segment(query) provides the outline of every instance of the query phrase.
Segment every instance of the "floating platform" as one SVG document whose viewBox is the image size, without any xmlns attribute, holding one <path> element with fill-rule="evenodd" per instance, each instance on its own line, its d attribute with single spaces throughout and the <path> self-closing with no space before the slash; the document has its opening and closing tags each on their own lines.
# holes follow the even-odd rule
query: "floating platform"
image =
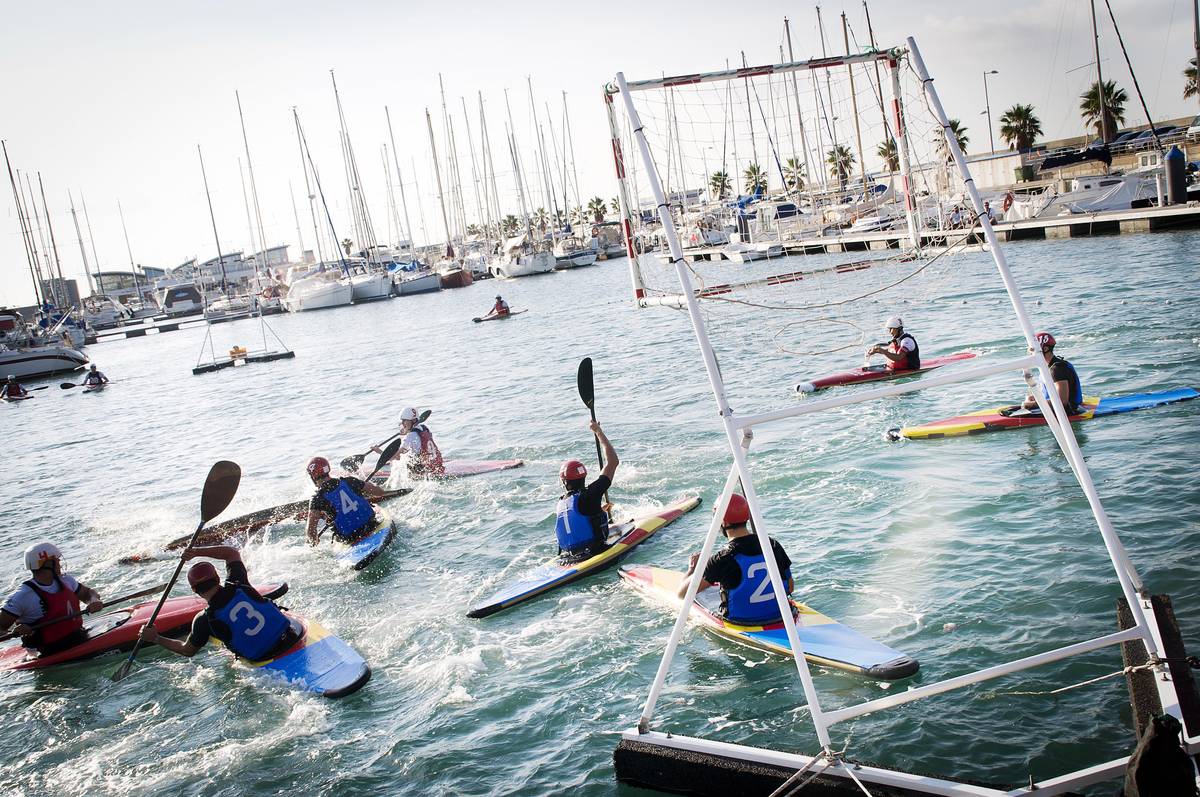
<svg viewBox="0 0 1200 797">
<path fill-rule="evenodd" d="M 207 363 L 199 364 L 192 369 L 193 375 L 208 373 L 236 366 L 240 360 L 243 364 L 267 362 L 286 359 L 291 359 L 295 357 L 295 352 L 288 350 L 279 352 L 263 352 L 253 353 L 249 352 L 243 356 L 220 358 Z"/>
</svg>

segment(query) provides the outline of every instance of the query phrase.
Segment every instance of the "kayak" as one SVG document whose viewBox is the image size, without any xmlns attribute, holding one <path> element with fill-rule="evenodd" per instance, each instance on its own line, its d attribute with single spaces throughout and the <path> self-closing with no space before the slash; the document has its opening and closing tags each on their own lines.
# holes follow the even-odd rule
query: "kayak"
<svg viewBox="0 0 1200 797">
<path fill-rule="evenodd" d="M 1010 406 L 978 411 L 917 426 L 889 429 L 886 434 L 889 440 L 895 441 L 901 438 L 916 439 L 937 439 L 1045 425 L 1045 420 L 1041 413 Z M 1180 388 L 1168 391 L 1102 398 L 1085 396 L 1083 404 L 1084 412 L 1068 417 L 1071 422 L 1083 421 L 1195 399 L 1200 393 L 1191 388 Z"/>
<path fill-rule="evenodd" d="M 278 655 L 264 661 L 247 663 L 252 667 L 289 684 L 329 698 L 338 698 L 351 694 L 367 683 L 371 676 L 370 667 L 358 652 L 318 623 L 287 611 L 286 615 L 302 628 L 302 635 L 294 645 Z"/>
<path fill-rule="evenodd" d="M 149 620 L 158 602 L 157 598 L 139 604 L 105 613 L 84 622 L 89 638 L 81 644 L 48 656 L 41 656 L 17 643 L 0 651 L 0 670 L 21 670 L 38 669 L 85 660 L 103 655 L 132 649 L 143 627 Z M 154 623 L 163 636 L 181 638 L 189 632 L 194 617 L 207 606 L 204 599 L 194 595 L 167 599 Z M 286 592 L 287 585 L 271 585 L 257 588 L 264 596 L 273 593 L 277 598 Z"/>
<path fill-rule="evenodd" d="M 523 309 L 524 310 L 512 311 L 505 315 L 489 316 L 472 318 L 473 322 L 478 323 L 488 321 L 505 320 L 514 316 L 522 314 L 528 311 Z"/>
<path fill-rule="evenodd" d="M 397 524 L 391 516 L 381 508 L 377 508 L 377 521 L 376 530 L 368 536 L 351 545 L 343 552 L 337 555 L 338 565 L 355 570 L 362 570 L 374 561 L 393 540 L 397 531 Z"/>
<path fill-rule="evenodd" d="M 809 393 L 837 386 L 892 379 L 915 375 L 939 368 L 952 363 L 975 358 L 977 354 L 970 352 L 961 352 L 941 357 L 921 358 L 921 368 L 897 371 L 889 369 L 885 364 L 868 366 L 841 373 L 829 375 L 797 384 L 795 390 L 801 393 Z"/>
<path fill-rule="evenodd" d="M 26 395 L 24 396 L 8 396 L 0 397 L 0 401 L 8 403 L 18 403 L 22 401 L 35 398 L 33 395 Z"/>
<path fill-rule="evenodd" d="M 909 677 L 919 670 L 919 661 L 868 637 L 804 604 L 793 600 L 797 629 L 807 660 L 812 663 L 883 680 L 894 680 Z M 689 612 L 692 619 L 713 633 L 754 649 L 789 656 L 793 655 L 783 621 L 765 625 L 744 626 L 732 623 L 720 617 L 720 589 L 715 586 L 700 591 Z M 622 566 L 619 570 L 620 577 L 637 590 L 677 608 L 683 602 L 676 594 L 685 576 L 683 572 L 648 566 Z"/>
<path fill-rule="evenodd" d="M 562 564 L 557 557 L 532 572 L 508 584 L 468 611 L 467 617 L 482 618 L 511 607 L 615 564 L 634 548 L 647 540 L 658 531 L 697 507 L 702 500 L 698 497 L 689 497 L 664 508 L 610 528 L 609 547 L 604 551 L 586 560 L 569 564 Z"/>
<path fill-rule="evenodd" d="M 440 479 L 454 479 L 502 471 L 523 466 L 523 460 L 453 460 L 444 462 L 445 475 L 433 477 Z M 387 482 L 391 474 L 392 463 L 386 463 L 371 480 L 381 485 Z"/>
<path fill-rule="evenodd" d="M 83 394 L 99 392 L 104 390 L 107 384 L 100 384 L 98 385 L 84 387 L 81 392 Z"/>
</svg>

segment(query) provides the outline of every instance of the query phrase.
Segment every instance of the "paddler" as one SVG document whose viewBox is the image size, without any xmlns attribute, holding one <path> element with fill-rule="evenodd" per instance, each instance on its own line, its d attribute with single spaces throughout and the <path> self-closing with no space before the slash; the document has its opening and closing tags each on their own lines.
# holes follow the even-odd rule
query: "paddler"
<svg viewBox="0 0 1200 797">
<path fill-rule="evenodd" d="M 420 416 L 415 408 L 409 407 L 402 411 L 400 418 L 401 435 L 403 436 L 402 444 L 397 453 L 396 458 L 409 454 L 409 473 L 414 476 L 443 476 L 445 472 L 443 457 L 428 426 L 420 421 Z M 383 453 L 378 447 L 372 447 L 371 451 Z"/>
<path fill-rule="evenodd" d="M 497 295 L 493 306 L 488 313 L 482 318 L 504 317 L 510 315 L 511 311 L 509 304 L 499 295 Z"/>
<path fill-rule="evenodd" d="M 28 392 L 16 379 L 15 375 L 8 375 L 4 385 L 0 387 L 0 397 L 5 398 L 23 398 L 27 396 Z"/>
<path fill-rule="evenodd" d="M 301 631 L 273 602 L 259 594 L 250 584 L 247 570 L 236 548 L 227 546 L 189 548 L 183 555 L 184 560 L 203 557 L 226 562 L 226 579 L 223 585 L 215 566 L 209 562 L 197 562 L 188 570 L 188 582 L 193 591 L 208 603 L 207 608 L 195 616 L 188 637 L 182 641 L 161 636 L 153 625 L 145 625 L 140 636 L 145 642 L 157 644 L 179 655 L 190 657 L 204 647 L 212 636 L 217 637 L 235 656 L 250 661 L 262 661 L 286 650 L 299 639 Z"/>
<path fill-rule="evenodd" d="M 103 373 L 99 371 L 96 365 L 92 363 L 83 383 L 83 387 L 95 387 L 107 384 L 109 380 Z"/>
<path fill-rule="evenodd" d="M 52 542 L 40 542 L 24 552 L 25 567 L 32 572 L 32 577 L 23 583 L 7 600 L 0 611 L 0 632 L 6 632 L 12 626 L 15 633 L 22 637 L 22 644 L 45 655 L 61 651 L 87 640 L 81 614 L 81 605 L 85 605 L 88 612 L 99 611 L 104 605 L 96 591 L 62 572 L 60 551 Z M 66 617 L 72 618 L 34 629 L 33 626 Z"/>
<path fill-rule="evenodd" d="M 719 584 L 721 597 L 720 612 L 724 619 L 739 625 L 764 625 L 782 620 L 759 540 L 749 527 L 750 509 L 745 497 L 735 492 L 731 497 L 720 526 L 728 541 L 724 548 L 711 556 L 705 568 L 699 590 Z M 769 538 L 776 564 L 790 596 L 794 588 L 790 568 L 791 562 L 781 545 L 773 538 Z M 691 575 L 694 571 L 699 558 L 698 552 L 689 557 L 689 566 L 677 592 L 680 598 L 685 597 Z"/>
<path fill-rule="evenodd" d="M 887 367 L 889 371 L 899 371 L 916 370 L 920 368 L 920 360 L 919 347 L 914 337 L 904 331 L 903 322 L 900 317 L 891 317 L 885 323 L 885 327 L 892 339 L 887 343 L 875 345 L 867 350 L 867 356 L 876 355 L 882 355 L 888 360 Z"/>
<path fill-rule="evenodd" d="M 1051 372 L 1058 395 L 1069 416 L 1082 413 L 1083 394 L 1079 377 L 1073 365 L 1068 361 L 1054 354 L 1056 339 L 1049 332 L 1037 332 L 1035 339 Z M 1033 394 L 1029 394 L 1021 406 L 1026 409 L 1038 410 L 1037 402 Z M 1043 394 L 1048 401 L 1049 394 L 1043 385 Z"/>
<path fill-rule="evenodd" d="M 323 457 L 313 457 L 306 468 L 317 490 L 310 502 L 306 535 L 309 544 L 316 545 L 320 539 L 317 530 L 318 520 L 323 519 L 332 526 L 334 538 L 346 543 L 353 543 L 368 535 L 376 526 L 376 516 L 372 501 L 377 501 L 385 497 L 385 493 L 379 487 L 350 476 L 331 478 L 329 461 Z"/>
<path fill-rule="evenodd" d="M 560 557 L 564 563 L 582 561 L 607 549 L 609 517 L 604 504 L 604 497 L 611 484 L 619 463 L 617 452 L 597 422 L 591 421 L 590 429 L 603 448 L 604 467 L 599 477 L 590 484 L 586 484 L 587 468 L 580 460 L 567 460 L 560 469 L 560 476 L 565 492 L 557 503 L 555 529 Z"/>
</svg>

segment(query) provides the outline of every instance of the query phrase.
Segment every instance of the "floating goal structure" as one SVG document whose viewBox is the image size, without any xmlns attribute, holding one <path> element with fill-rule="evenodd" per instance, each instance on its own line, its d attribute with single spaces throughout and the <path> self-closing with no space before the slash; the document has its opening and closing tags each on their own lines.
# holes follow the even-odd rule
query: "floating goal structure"
<svg viewBox="0 0 1200 797">
<path fill-rule="evenodd" d="M 278 335 L 266 322 L 259 311 L 259 321 L 262 344 L 261 349 L 248 349 L 237 342 L 233 343 L 227 354 L 218 356 L 212 338 L 212 325 L 208 325 L 196 364 L 192 369 L 193 375 L 200 375 L 228 368 L 242 366 L 253 363 L 262 363 L 295 358 L 295 353 L 286 346 Z M 269 345 L 268 333 L 280 348 L 274 349 Z"/>
<path fill-rule="evenodd" d="M 1134 672 L 1128 675 L 1139 729 L 1153 713 L 1181 719 L 1187 752 L 1200 750 L 1200 707 L 1168 600 L 1149 594 L 1101 502 L 1062 405 L 1047 367 L 1035 342 L 1035 330 L 953 130 L 913 38 L 903 47 L 864 50 L 852 55 L 630 82 L 620 72 L 605 92 L 635 302 L 640 306 L 666 305 L 688 313 L 732 460 L 694 571 L 636 726 L 623 732 L 615 756 L 618 780 L 688 794 L 764 794 L 1057 795 L 1122 776 L 1128 757 L 1098 761 L 1079 771 L 1059 772 L 1018 787 L 992 787 L 964 781 L 960 773 L 917 774 L 861 762 L 879 759 L 880 748 L 836 750 L 832 728 L 925 699 L 953 700 L 948 693 L 1096 651 L 1120 649 Z M 803 754 L 690 735 L 657 709 L 726 505 L 739 485 L 749 504 L 755 533 L 766 552 L 771 527 L 764 515 L 749 454 L 755 430 L 804 416 L 1002 374 L 1021 375 L 1083 492 L 1123 597 L 1118 630 L 929 683 L 897 683 L 886 695 L 853 705 L 829 707 L 816 685 L 773 555 L 765 559 L 818 747 Z M 1006 320 L 1008 355 L 993 353 L 984 364 L 961 363 L 936 375 L 800 401 L 779 385 L 786 406 L 747 414 L 736 411 L 762 399 L 761 385 L 732 367 L 743 347 L 772 342 L 789 356 L 828 353 L 861 345 L 863 315 L 878 315 L 907 297 L 935 303 L 950 301 L 940 290 L 950 272 L 964 267 L 997 276 L 1013 312 Z M 905 243 L 819 256 L 802 270 L 782 267 L 770 257 L 750 262 L 726 257 L 708 219 L 732 211 L 741 216 L 733 244 L 753 244 L 755 234 L 802 240 L 848 206 L 856 216 L 891 213 Z M 722 188 L 718 171 L 764 187 L 755 202 Z M 963 221 L 947 227 L 943 219 L 957 197 Z M 961 257 L 971 234 L 985 245 Z M 891 140 L 872 158 L 869 146 Z"/>
</svg>

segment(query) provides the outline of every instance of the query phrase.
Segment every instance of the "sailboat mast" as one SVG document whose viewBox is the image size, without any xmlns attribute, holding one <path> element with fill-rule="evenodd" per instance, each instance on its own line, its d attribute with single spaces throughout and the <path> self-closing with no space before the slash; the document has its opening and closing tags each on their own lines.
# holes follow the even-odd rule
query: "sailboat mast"
<svg viewBox="0 0 1200 797">
<path fill-rule="evenodd" d="M 744 78 L 744 86 L 745 90 L 747 111 L 753 162 L 754 166 L 759 166 L 753 120 L 753 113 L 750 100 L 750 78 L 748 76 Z M 744 69 L 748 67 L 747 60 L 744 51 L 741 51 L 741 55 Z"/>
<path fill-rule="evenodd" d="M 300 124 L 296 110 L 293 108 L 294 115 L 302 146 L 302 154 L 306 157 L 308 166 L 311 170 L 329 228 L 332 240 L 332 247 L 346 276 L 350 275 L 349 266 L 338 243 L 338 237 L 326 199 L 324 195 L 317 171 L 311 157 L 311 150 L 307 144 L 306 137 Z"/>
<path fill-rule="evenodd" d="M 396 179 L 399 186 L 401 202 L 404 218 L 405 231 L 409 244 L 408 248 L 411 257 L 415 257 L 414 247 L 415 243 L 415 237 L 410 222 L 401 170 L 398 161 L 398 154 L 395 145 L 390 116 L 387 106 L 385 106 L 388 130 L 396 172 Z"/>
<path fill-rule="evenodd" d="M 66 286 L 61 267 L 61 261 L 58 253 L 49 210 L 44 191 L 44 184 L 39 170 L 38 174 L 39 188 L 42 197 L 43 207 L 46 219 L 47 228 L 50 236 L 51 248 L 54 258 L 54 263 L 57 274 L 58 282 L 63 301 L 59 308 L 63 310 L 67 309 L 67 299 Z"/>
<path fill-rule="evenodd" d="M 573 140 L 565 91 L 562 94 L 563 100 L 564 116 L 566 127 L 566 133 L 567 137 L 570 142 L 570 152 L 572 173 L 576 203 L 576 207 L 582 207 L 579 191 L 579 184 L 576 167 L 576 163 Z"/>
<path fill-rule="evenodd" d="M 513 123 L 511 109 L 508 98 L 508 90 L 505 88 L 505 101 L 508 120 L 506 131 L 509 141 L 510 158 L 512 162 L 522 213 L 525 223 L 527 233 L 531 235 L 532 232 L 529 213 L 525 195 L 524 177 L 520 165 L 515 136 L 515 129 Z"/>
<path fill-rule="evenodd" d="M 453 258 L 453 248 L 451 238 L 451 230 L 444 199 L 440 168 L 438 163 L 434 133 L 432 126 L 431 115 L 426 107 L 425 111 L 432 155 L 434 164 L 435 176 L 437 182 L 438 194 L 446 237 L 447 248 L 446 253 L 446 258 Z"/>
<path fill-rule="evenodd" d="M 1100 117 L 1100 137 L 1103 143 L 1107 143 L 1111 138 L 1109 119 L 1107 108 L 1105 87 L 1102 75 L 1098 31 L 1095 9 L 1095 0 L 1090 0 L 1089 5 L 1090 9 L 1093 34 L 1094 53 L 1097 79 L 1097 94 Z M 1152 129 L 1153 125 L 1152 120 L 1148 120 Z"/>
<path fill-rule="evenodd" d="M 34 268 L 34 260 L 31 254 L 31 245 L 27 221 L 27 217 L 24 213 L 17 186 L 7 151 L 6 142 L 0 141 L 6 161 L 6 165 L 18 213 L 19 225 L 21 229 L 22 237 L 26 252 L 27 261 L 34 287 L 36 301 L 40 305 L 43 300 L 40 286 Z"/>
<path fill-rule="evenodd" d="M 865 193 L 866 185 L 865 161 L 862 142 L 861 128 L 858 110 L 853 71 L 853 66 L 848 63 L 847 67 L 856 138 L 860 172 L 860 179 Z M 849 35 L 847 18 L 844 11 L 841 15 L 846 55 L 850 55 Z"/>
<path fill-rule="evenodd" d="M 81 192 L 81 205 L 85 220 L 85 224 L 88 230 L 90 243 L 93 254 L 93 261 L 95 265 L 96 273 L 96 286 L 99 293 L 104 294 L 102 273 L 99 259 L 96 250 L 95 241 L 86 204 L 86 199 Z"/>
<path fill-rule="evenodd" d="M 35 262 L 38 279 L 43 284 L 43 298 L 47 292 L 50 300 L 54 305 L 58 303 L 59 295 L 53 279 L 53 273 L 49 257 L 45 232 L 42 227 L 40 213 L 37 206 L 28 173 L 24 173 L 24 180 L 27 197 L 23 196 L 22 201 L 26 203 L 26 217 L 30 218 L 29 214 L 32 207 L 32 220 L 36 227 L 36 237 L 34 237 L 34 229 L 31 225 L 31 240 L 34 244 Z M 38 243 L 41 247 L 40 256 L 37 248 Z M 41 267 L 44 261 L 46 270 Z M 49 286 L 48 292 L 45 286 Z"/>
<path fill-rule="evenodd" d="M 468 140 L 468 145 L 470 156 L 472 183 L 481 227 L 485 230 L 491 221 L 491 210 L 486 194 L 481 197 L 479 172 L 476 159 L 473 140 L 467 107 L 465 101 L 465 97 L 460 97 Z M 487 216 L 483 213 L 487 205 Z"/>
<path fill-rule="evenodd" d="M 299 216 L 294 197 L 294 192 L 292 182 L 293 181 L 289 180 L 289 195 L 291 200 L 298 239 L 301 259 L 303 259 L 305 249 Z"/>
<path fill-rule="evenodd" d="M 305 181 L 306 193 L 308 197 L 310 211 L 319 258 L 321 263 L 325 262 L 325 258 L 320 229 L 316 218 L 315 199 L 309 179 L 309 165 L 305 158 L 305 147 L 297 109 L 293 106 L 293 114 L 302 166 Z"/>
<path fill-rule="evenodd" d="M 239 93 L 235 89 L 235 97 L 237 101 L 239 120 L 242 132 L 248 173 L 250 182 L 250 195 L 253 202 L 254 218 L 257 224 L 259 247 L 259 252 L 255 259 L 256 263 L 256 272 L 265 269 L 266 247 L 263 224 L 252 163 Z"/>
<path fill-rule="evenodd" d="M 138 279 L 131 250 L 129 239 L 122 208 L 119 197 L 117 201 L 121 223 L 130 263 L 131 273 L 133 274 L 134 282 L 140 298 L 141 294 L 141 288 Z"/>
<path fill-rule="evenodd" d="M 238 162 L 240 182 L 243 195 L 243 201 L 246 214 L 250 244 L 252 251 L 256 248 L 254 229 L 251 214 L 250 205 L 246 189 L 245 173 L 243 169 L 241 160 L 239 156 Z M 258 265 L 256 259 L 256 272 Z"/>
<path fill-rule="evenodd" d="M 222 280 L 222 292 L 227 293 L 228 289 L 227 279 L 224 265 L 224 261 L 219 240 L 211 198 L 201 148 L 198 143 L 197 147 L 202 175 L 212 227 L 217 254 L 217 259 L 221 274 Z M 122 223 L 124 229 L 123 213 L 122 215 Z M 128 245 L 128 238 L 126 234 L 126 240 Z"/>
<path fill-rule="evenodd" d="M 496 179 L 494 161 L 487 125 L 482 93 L 478 92 L 478 102 L 480 115 L 481 133 L 481 156 L 483 160 L 485 191 L 487 190 L 489 183 L 488 175 L 490 170 L 490 186 L 492 201 L 496 216 L 496 235 L 497 239 L 503 239 L 505 235 L 503 228 L 503 213 L 499 200 Z"/>
<path fill-rule="evenodd" d="M 87 278 L 90 293 L 95 293 L 95 288 L 92 278 L 85 247 L 76 211 L 70 191 L 68 191 L 70 211 L 76 232 L 85 274 Z"/>
</svg>

